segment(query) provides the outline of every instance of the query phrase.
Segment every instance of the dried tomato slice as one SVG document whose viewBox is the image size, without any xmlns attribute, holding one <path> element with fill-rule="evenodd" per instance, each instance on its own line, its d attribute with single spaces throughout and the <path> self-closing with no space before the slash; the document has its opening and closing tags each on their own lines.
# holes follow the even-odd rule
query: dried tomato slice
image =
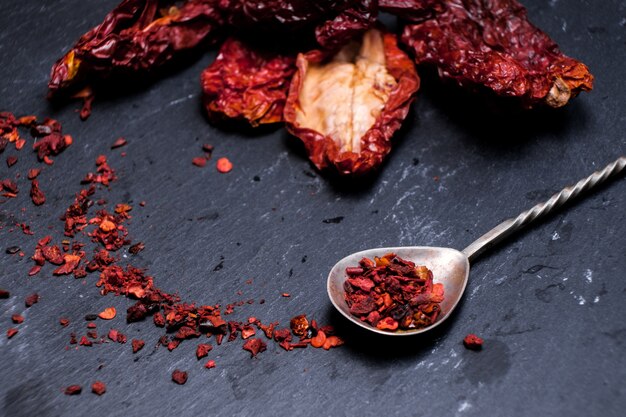
<svg viewBox="0 0 626 417">
<path fill-rule="evenodd" d="M 284 114 L 288 130 L 303 141 L 312 161 L 319 170 L 333 165 L 340 174 L 363 174 L 379 166 L 391 149 L 391 137 L 400 126 L 419 87 L 419 78 L 409 57 L 398 48 L 395 35 L 374 28 L 366 32 L 359 42 L 350 42 L 330 59 L 320 50 L 298 55 L 297 61 L 298 70 L 293 78 Z"/>
<path fill-rule="evenodd" d="M 179 53 L 195 48 L 204 41 L 211 41 L 217 38 L 216 33 L 223 24 L 220 12 L 208 0 L 188 0 L 178 8 L 172 0 L 165 1 L 153 0 L 125 0 L 106 16 L 103 22 L 82 36 L 72 49 L 53 66 L 48 87 L 52 94 L 58 91 L 81 83 L 81 81 L 105 78 L 117 71 L 149 71 L 166 63 Z"/>
<path fill-rule="evenodd" d="M 455 80 L 460 86 L 483 87 L 501 96 L 520 98 L 525 108 L 541 104 L 556 108 L 563 106 L 581 91 L 590 91 L 593 86 L 593 77 L 584 64 L 563 54 L 553 40 L 546 34 L 529 22 L 525 8 L 514 0 L 472 1 L 462 0 L 445 0 L 441 2 L 443 9 L 432 18 L 420 23 L 407 25 L 404 30 L 402 41 L 413 50 L 416 62 L 432 64 L 437 67 L 441 78 Z"/>
<path fill-rule="evenodd" d="M 204 94 L 204 104 L 210 118 L 216 121 L 222 119 L 245 119 L 253 126 L 282 121 L 283 110 L 286 99 L 290 81 L 296 69 L 295 64 L 295 54 L 280 54 L 251 47 L 242 41 L 230 37 L 223 44 L 215 61 L 202 72 L 201 81 Z"/>
</svg>

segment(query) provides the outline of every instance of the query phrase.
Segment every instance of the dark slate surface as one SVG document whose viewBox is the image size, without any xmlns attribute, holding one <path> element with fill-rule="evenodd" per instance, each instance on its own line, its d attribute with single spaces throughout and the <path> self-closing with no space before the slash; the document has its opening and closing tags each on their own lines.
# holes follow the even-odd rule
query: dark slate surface
<svg viewBox="0 0 626 417">
<path fill-rule="evenodd" d="M 0 108 L 23 114 L 49 115 L 58 118 L 76 142 L 40 175 L 49 202 L 37 209 L 27 200 L 28 182 L 20 179 L 20 198 L 0 204 L 0 287 L 12 290 L 10 300 L 0 300 L 1 332 L 11 327 L 10 314 L 20 312 L 27 318 L 12 341 L 0 336 L 0 409 L 5 416 L 136 415 L 400 415 L 509 415 L 622 415 L 626 402 L 626 327 L 625 234 L 626 180 L 616 181 L 501 245 L 474 264 L 466 297 L 449 323 L 427 336 L 398 340 L 364 335 L 333 312 L 325 293 L 325 276 L 336 260 L 353 251 L 371 247 L 401 245 L 435 245 L 462 248 L 489 228 L 626 153 L 626 88 L 624 82 L 626 5 L 619 1 L 526 1 L 533 21 L 548 31 L 566 52 L 587 62 L 597 77 L 596 88 L 563 110 L 543 115 L 505 117 L 476 106 L 428 79 L 381 175 L 363 184 L 338 183 L 314 172 L 294 140 L 280 129 L 253 135 L 222 131 L 207 124 L 200 108 L 199 73 L 215 57 L 212 52 L 150 87 L 96 101 L 93 117 L 82 123 L 75 112 L 78 102 L 54 109 L 44 100 L 49 67 L 77 37 L 98 22 L 117 0 L 46 2 L 27 0 L 3 5 L 0 21 Z M 179 292 L 184 299 L 207 303 L 266 298 L 266 304 L 242 307 L 233 316 L 286 321 L 300 312 L 339 327 L 348 343 L 332 352 L 312 349 L 288 353 L 273 345 L 255 361 L 234 341 L 210 352 L 218 367 L 208 371 L 194 358 L 195 341 L 186 342 L 173 352 L 153 348 L 161 332 L 149 322 L 126 325 L 121 314 L 111 323 L 98 323 L 100 333 L 114 327 L 148 342 L 145 349 L 133 356 L 129 343 L 66 350 L 70 331 L 84 332 L 84 315 L 112 305 L 123 313 L 130 300 L 97 294 L 94 275 L 83 281 L 52 276 L 48 266 L 37 277 L 26 277 L 36 239 L 50 232 L 59 236 L 63 226 L 58 220 L 99 153 L 108 154 L 121 179 L 109 189 L 98 192 L 111 203 L 131 202 L 134 206 L 130 235 L 147 246 L 132 262 L 148 269 L 163 289 Z M 236 164 L 232 173 L 223 176 L 210 167 L 199 169 L 189 163 L 204 142 L 215 144 L 215 157 L 227 156 Z M 0 177 L 12 176 L 35 165 L 35 157 L 29 150 L 2 154 Z M 486 338 L 483 352 L 465 351 L 460 341 L 470 331 Z M 187 385 L 175 386 L 169 379 L 174 368 L 189 370 Z M 31 223 L 34 238 L 8 229 L 15 221 Z M 86 388 L 80 397 L 63 396 L 62 387 L 80 383 Z M 108 383 L 108 392 L 101 398 L 87 388 L 96 379 Z M 23 298 L 37 290 L 41 302 L 25 312 Z M 4 254 L 5 246 L 20 245 L 28 255 L 23 258 Z M 119 135 L 128 138 L 129 146 L 112 152 L 108 147 Z M 21 158 L 10 170 L 3 160 L 13 153 Z M 66 330 L 56 323 L 62 315 L 73 320 Z M 326 224 L 322 220 L 341 216 L 343 222 Z"/>
</svg>

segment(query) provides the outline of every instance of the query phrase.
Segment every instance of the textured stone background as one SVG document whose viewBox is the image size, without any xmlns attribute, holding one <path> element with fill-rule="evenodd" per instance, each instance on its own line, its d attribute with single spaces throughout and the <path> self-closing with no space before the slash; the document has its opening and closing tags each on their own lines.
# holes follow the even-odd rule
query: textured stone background
<svg viewBox="0 0 626 417">
<path fill-rule="evenodd" d="M 586 62 L 597 77 L 596 87 L 563 110 L 545 114 L 499 115 L 428 78 L 381 174 L 357 185 L 316 174 L 295 140 L 279 129 L 253 134 L 220 130 L 207 124 L 200 106 L 199 72 L 214 59 L 214 51 L 152 85 L 97 99 L 91 119 L 82 123 L 75 112 L 78 102 L 54 109 L 44 98 L 50 65 L 81 35 L 113 8 L 118 0 L 45 2 L 28 0 L 4 3 L 0 21 L 0 110 L 57 117 L 76 141 L 40 177 L 49 202 L 37 209 L 28 200 L 24 181 L 20 198 L 0 204 L 0 223 L 28 222 L 36 236 L 0 230 L 0 284 L 15 296 L 0 302 L 1 332 L 10 327 L 10 314 L 23 311 L 23 297 L 37 290 L 42 301 L 25 312 L 26 321 L 12 341 L 0 336 L 0 413 L 7 416 L 108 415 L 328 415 L 464 415 L 587 415 L 620 416 L 626 404 L 626 324 L 626 254 L 626 180 L 613 182 L 489 252 L 474 264 L 466 297 L 447 324 L 427 336 L 398 340 L 365 335 L 333 311 L 325 292 L 325 276 L 335 261 L 354 251 L 376 246 L 415 245 L 449 246 L 460 249 L 500 221 L 515 215 L 626 152 L 626 88 L 624 84 L 626 5 L 623 1 L 525 1 L 532 20 L 557 40 L 565 52 Z M 277 319 L 284 323 L 299 312 L 338 327 L 347 340 L 346 346 L 329 352 L 313 349 L 287 353 L 273 344 L 254 361 L 238 342 L 218 346 L 210 355 L 218 367 L 208 371 L 194 358 L 195 341 L 186 342 L 173 352 L 152 349 L 162 331 L 147 323 L 125 325 L 122 313 L 113 323 L 99 324 L 100 333 L 113 326 L 148 343 L 141 352 L 133 356 L 129 345 L 110 344 L 65 351 L 70 331 L 84 331 L 83 315 L 113 305 L 123 312 L 130 303 L 127 299 L 99 295 L 92 275 L 82 283 L 70 277 L 53 277 L 49 267 L 33 278 L 26 277 L 31 261 L 3 253 L 6 246 L 20 245 L 30 257 L 37 241 L 53 223 L 57 234 L 63 224 L 57 220 L 80 187 L 79 181 L 100 153 L 108 154 L 121 179 L 109 190 L 98 192 L 112 203 L 129 202 L 135 206 L 129 234 L 147 247 L 132 263 L 149 269 L 160 287 L 201 303 L 226 303 L 244 298 L 266 299 L 266 304 L 243 307 L 233 316 L 241 320 L 253 314 L 263 320 Z M 214 160 L 201 170 L 189 163 L 205 142 L 215 145 Z M 1 159 L 0 178 L 35 165 L 33 153 L 21 150 L 18 164 L 9 170 Z M 482 353 L 466 351 L 460 343 L 467 332 L 475 332 L 487 339 Z M 229 175 L 218 174 L 212 165 L 219 156 L 228 156 L 236 166 Z M 189 370 L 189 381 L 182 388 L 169 381 L 174 368 Z M 92 395 L 87 387 L 96 378 L 109 384 L 104 397 Z M 86 387 L 81 397 L 66 397 L 61 387 L 77 383 Z M 109 146 L 120 135 L 130 142 L 122 150 L 110 151 Z M 61 315 L 74 321 L 66 330 L 56 324 Z M 322 222 L 343 215 L 341 223 Z"/>
</svg>

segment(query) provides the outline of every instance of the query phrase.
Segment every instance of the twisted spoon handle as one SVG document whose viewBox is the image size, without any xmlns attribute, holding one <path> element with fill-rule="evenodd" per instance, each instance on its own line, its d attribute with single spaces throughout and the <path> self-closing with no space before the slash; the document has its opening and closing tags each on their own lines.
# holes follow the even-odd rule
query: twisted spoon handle
<svg viewBox="0 0 626 417">
<path fill-rule="evenodd" d="M 601 170 L 595 172 L 572 186 L 566 187 L 561 191 L 553 196 L 547 201 L 536 205 L 515 218 L 506 220 L 486 233 L 471 244 L 462 251 L 468 258 L 470 262 L 485 251 L 493 246 L 503 239 L 536 219 L 549 213 L 576 197 L 581 193 L 590 189 L 604 182 L 610 177 L 615 175 L 622 171 L 626 166 L 626 157 L 622 156 Z"/>
</svg>

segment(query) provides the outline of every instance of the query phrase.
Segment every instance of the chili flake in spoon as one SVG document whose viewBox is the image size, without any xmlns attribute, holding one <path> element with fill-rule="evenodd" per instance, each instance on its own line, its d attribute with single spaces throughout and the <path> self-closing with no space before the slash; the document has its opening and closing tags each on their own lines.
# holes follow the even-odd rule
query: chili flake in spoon
<svg viewBox="0 0 626 417">
<path fill-rule="evenodd" d="M 415 329 L 429 326 L 435 322 L 441 310 L 440 305 L 444 298 L 444 288 L 442 283 L 433 284 L 433 273 L 426 266 L 417 266 L 412 262 L 401 258 L 392 253 L 372 259 L 364 258 L 359 262 L 359 266 L 346 268 L 347 279 L 344 284 L 345 294 L 345 300 L 349 307 L 351 314 L 379 329 L 391 331 Z"/>
</svg>

